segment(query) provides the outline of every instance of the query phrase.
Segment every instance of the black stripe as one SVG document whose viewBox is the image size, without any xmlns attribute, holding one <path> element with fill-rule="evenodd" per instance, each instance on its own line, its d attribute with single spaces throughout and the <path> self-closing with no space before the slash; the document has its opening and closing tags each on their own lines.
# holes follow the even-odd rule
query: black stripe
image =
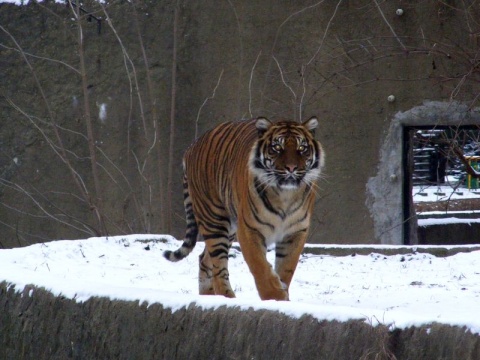
<svg viewBox="0 0 480 360">
<path fill-rule="evenodd" d="M 258 169 L 266 170 L 266 166 L 264 164 L 260 159 L 256 157 L 254 161 L 254 167 Z"/>
<path fill-rule="evenodd" d="M 307 218 L 309 214 L 308 215 L 308 211 L 306 211 L 303 217 L 292 223 L 288 226 L 286 230 L 290 229 L 298 224 L 302 222 Z"/>
<path fill-rule="evenodd" d="M 265 208 L 272 213 L 273 213 L 278 216 L 283 220 L 284 220 L 286 215 L 283 211 L 280 212 L 275 209 L 274 208 L 268 199 L 266 191 L 262 190 L 260 187 L 260 183 L 256 177 L 254 181 L 254 186 L 256 191 L 260 198 Z"/>
<path fill-rule="evenodd" d="M 229 248 L 230 244 L 229 246 L 228 242 L 218 242 L 214 244 L 213 243 L 212 247 L 218 247 L 223 246 L 225 248 Z M 226 237 L 227 240 L 230 237 Z"/>
<path fill-rule="evenodd" d="M 264 235 L 258 230 L 254 227 L 249 224 L 249 223 L 245 221 L 245 225 L 253 232 L 254 232 L 260 237 L 262 244 L 262 245 L 266 250 L 266 239 Z"/>
<path fill-rule="evenodd" d="M 225 212 L 225 206 L 224 208 L 223 204 L 216 204 L 215 202 L 211 201 L 211 205 L 222 212 Z M 225 217 L 224 218 L 228 221 L 228 219 L 229 218 Z"/>
<path fill-rule="evenodd" d="M 225 267 L 224 267 L 218 271 L 215 275 L 216 276 L 218 276 L 226 280 L 229 280 L 229 273 L 227 268 Z"/>
<path fill-rule="evenodd" d="M 300 233 L 307 232 L 308 230 L 308 228 L 303 228 L 299 230 L 294 232 L 294 233 L 288 235 L 287 238 L 288 240 L 280 242 L 283 244 L 289 244 L 293 243 L 294 239 L 295 239 L 295 235 Z"/>
<path fill-rule="evenodd" d="M 215 239 L 226 238 L 224 234 L 216 233 L 213 233 L 209 234 L 204 234 L 204 236 L 203 236 L 205 241 L 208 240 Z"/>
<path fill-rule="evenodd" d="M 223 229 L 227 234 L 228 232 L 226 226 L 230 226 L 230 218 L 216 213 L 213 210 L 209 205 L 202 202 L 200 202 L 196 205 L 199 207 L 199 213 L 203 214 L 203 218 L 205 218 L 206 222 L 207 223 L 213 227 L 215 223 L 221 223 L 223 222 L 228 224 L 224 227 L 223 225 Z M 222 210 L 225 211 L 224 207 Z"/>
<path fill-rule="evenodd" d="M 224 226 L 220 224 L 208 222 L 205 222 L 204 224 L 204 228 L 209 231 L 212 232 L 220 232 L 222 233 L 224 237 L 228 237 L 224 234 L 228 234 L 229 230 Z M 215 230 L 217 231 L 212 231 Z"/>
<path fill-rule="evenodd" d="M 272 230 L 274 230 L 274 226 L 270 223 L 262 221 L 259 217 L 258 214 L 258 210 L 254 203 L 252 198 L 249 195 L 248 198 L 248 202 L 251 212 L 258 223 L 264 225 L 268 227 Z"/>
<path fill-rule="evenodd" d="M 305 203 L 305 199 L 309 192 L 310 191 L 305 190 L 302 197 L 298 202 L 298 205 L 293 208 L 294 209 L 289 208 L 288 211 L 288 215 L 295 213 L 297 211 L 303 207 Z"/>
<path fill-rule="evenodd" d="M 212 205 L 219 210 L 224 213 L 226 212 L 224 207 L 216 205 L 212 202 L 208 204 L 202 203 L 197 204 L 202 207 L 202 211 L 204 215 L 208 215 L 216 220 L 225 222 L 230 223 L 230 219 L 226 216 L 221 215 L 214 211 L 210 205 Z"/>
<path fill-rule="evenodd" d="M 219 257 L 220 258 L 228 258 L 228 251 L 227 251 L 224 249 L 217 249 L 209 253 L 210 257 L 213 258 Z"/>
<path fill-rule="evenodd" d="M 182 252 L 182 248 L 184 249 L 191 250 L 195 245 L 196 244 L 192 244 L 187 242 L 183 242 L 183 243 L 180 249 L 176 250 L 175 253 L 180 253 Z"/>
<path fill-rule="evenodd" d="M 319 168 L 319 163 L 320 155 L 320 150 L 317 142 L 316 141 L 312 141 L 313 146 L 314 148 L 314 152 L 315 160 L 313 166 L 312 164 L 312 168 Z"/>
</svg>

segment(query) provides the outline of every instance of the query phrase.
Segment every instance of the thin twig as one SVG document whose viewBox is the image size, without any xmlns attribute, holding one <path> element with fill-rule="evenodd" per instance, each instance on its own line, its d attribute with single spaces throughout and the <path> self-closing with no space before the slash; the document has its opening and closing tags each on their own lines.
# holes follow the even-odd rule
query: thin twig
<svg viewBox="0 0 480 360">
<path fill-rule="evenodd" d="M 241 24 L 236 8 L 231 0 L 227 0 L 229 4 L 233 11 L 235 18 L 238 30 L 239 37 L 240 57 L 238 64 L 239 71 L 238 80 L 237 103 L 237 111 L 240 112 L 241 95 L 242 89 L 243 68 L 244 62 L 244 51 L 243 38 L 241 28 Z"/>
<path fill-rule="evenodd" d="M 277 65 L 278 68 L 280 73 L 281 79 L 284 85 L 289 89 L 292 94 L 294 99 L 294 103 L 296 104 L 296 102 L 297 96 L 295 92 L 287 83 L 284 77 L 282 69 L 278 61 L 275 56 L 272 56 Z"/>
<path fill-rule="evenodd" d="M 306 64 L 305 67 L 308 67 L 315 59 L 320 52 L 322 48 L 329 30 L 331 25 L 332 25 L 333 21 L 342 2 L 342 0 L 339 0 L 332 15 L 329 20 L 326 27 L 322 38 L 320 44 L 317 49 L 313 56 L 311 58 Z"/>
<path fill-rule="evenodd" d="M 311 64 L 315 60 L 322 49 L 327 35 L 339 8 L 343 0 L 339 0 L 335 8 L 333 13 L 330 18 L 325 29 L 323 36 L 317 49 L 315 53 L 305 65 L 302 65 L 302 69 L 301 74 L 303 85 L 303 90 L 300 103 L 299 102 L 298 108 L 300 120 L 301 120 L 303 105 L 304 107 L 303 101 L 306 92 L 306 88 L 305 83 L 307 75 L 306 73 L 307 69 Z"/>
<path fill-rule="evenodd" d="M 19 44 L 10 32 L 0 25 L 0 29 L 7 34 L 18 49 L 24 61 L 31 72 L 46 108 L 50 118 L 55 136 L 59 145 L 58 146 L 59 151 L 55 151 L 65 165 L 66 165 L 70 172 L 73 180 L 83 197 L 88 201 L 89 195 L 85 185 L 67 157 L 66 149 L 64 145 L 55 122 L 54 112 L 51 109 L 45 93 L 36 73 L 20 45 Z M 44 135 L 50 145 L 52 145 L 53 141 Z M 51 148 L 56 149 L 58 145 L 56 145 Z"/>
<path fill-rule="evenodd" d="M 224 69 L 221 70 L 221 71 L 215 87 L 214 88 L 211 96 L 206 98 L 203 102 L 198 111 L 195 123 L 195 138 L 199 137 L 198 136 L 198 125 L 201 111 L 208 101 L 214 99 L 216 92 L 217 89 L 220 84 L 224 71 Z"/>
<path fill-rule="evenodd" d="M 261 55 L 262 53 L 262 51 L 260 51 L 257 56 L 253 66 L 250 73 L 249 86 L 249 110 L 250 118 L 254 117 L 253 116 L 252 109 L 252 89 L 253 77 L 254 71 Z"/>
<path fill-rule="evenodd" d="M 80 75 L 80 71 L 71 65 L 63 61 L 46 57 L 44 57 L 32 54 L 27 52 L 23 52 L 24 55 L 34 58 L 63 65 L 69 69 Z M 0 47 L 2 47 L 6 49 L 15 51 L 20 53 L 20 50 L 17 48 L 9 47 L 3 44 L 0 44 Z"/>
<path fill-rule="evenodd" d="M 166 223 L 166 228 L 167 232 L 170 232 L 172 224 L 172 218 L 171 214 L 172 204 L 173 169 L 174 155 L 175 125 L 176 103 L 176 79 L 177 57 L 177 34 L 178 22 L 179 0 L 177 2 L 174 8 L 173 29 L 173 40 L 172 59 L 171 82 L 171 93 L 170 116 L 170 130 L 169 143 L 168 160 L 167 183 L 167 205 L 169 210 Z"/>
<path fill-rule="evenodd" d="M 406 50 L 406 48 L 405 46 L 395 32 L 391 24 L 389 23 L 377 1 L 378 0 L 374 0 L 374 2 L 376 6 L 379 11 L 381 16 L 385 22 L 396 39 L 403 49 Z"/>
<path fill-rule="evenodd" d="M 105 14 L 107 23 L 113 32 L 122 50 L 127 73 L 130 79 L 130 72 L 128 71 L 127 60 L 131 68 L 136 89 L 136 94 L 138 98 L 139 104 L 139 108 L 143 126 L 145 138 L 148 138 L 148 132 L 146 124 L 146 120 L 143 107 L 143 102 L 139 87 L 140 89 L 137 75 L 136 68 L 127 51 L 124 45 L 122 40 L 118 34 L 115 27 L 114 27 L 111 19 L 108 14 L 104 5 L 100 3 L 100 7 L 101 6 Z"/>
<path fill-rule="evenodd" d="M 284 25 L 289 22 L 292 18 L 316 7 L 320 5 L 325 2 L 325 0 L 321 0 L 321 1 L 305 7 L 291 14 L 281 23 L 277 29 L 270 53 L 272 55 L 273 55 L 276 47 L 279 35 Z M 261 103 L 263 102 L 263 94 L 265 93 L 265 89 L 267 85 L 267 80 L 269 76 L 271 71 L 272 63 L 273 62 L 269 61 L 266 73 L 262 92 L 261 93 L 262 98 Z"/>
<path fill-rule="evenodd" d="M 34 205 L 45 215 L 45 217 L 49 218 L 57 222 L 85 233 L 92 235 L 92 233 L 87 231 L 61 219 L 50 212 L 44 207 L 42 205 L 33 195 L 24 188 L 18 184 L 13 183 L 4 179 L 0 179 L 0 183 L 11 188 L 24 195 L 31 200 Z M 10 209 L 27 215 L 31 217 L 39 217 L 32 214 L 30 214 L 17 209 L 12 206 L 2 203 L 2 205 Z M 98 233 L 95 235 L 99 235 Z"/>
<path fill-rule="evenodd" d="M 87 131 L 88 145 L 92 175 L 95 192 L 93 200 L 90 196 L 90 201 L 91 207 L 96 216 L 101 236 L 102 235 L 107 235 L 107 229 L 103 217 L 103 213 L 102 188 L 100 182 L 98 171 L 98 166 L 96 156 L 95 136 L 93 126 L 92 118 L 90 110 L 90 103 L 89 99 L 87 75 L 85 60 L 84 42 L 83 29 L 80 20 L 80 8 L 78 7 L 74 10 L 72 3 L 69 3 L 77 20 L 78 32 L 78 51 L 82 84 L 82 88 L 84 101 L 84 113 L 85 123 Z"/>
</svg>

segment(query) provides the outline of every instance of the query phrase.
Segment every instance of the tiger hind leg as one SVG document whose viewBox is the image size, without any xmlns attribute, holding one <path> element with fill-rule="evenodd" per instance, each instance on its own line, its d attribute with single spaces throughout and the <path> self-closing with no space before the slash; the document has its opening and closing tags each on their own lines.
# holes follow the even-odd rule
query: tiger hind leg
<svg viewBox="0 0 480 360">
<path fill-rule="evenodd" d="M 212 282 L 215 295 L 221 295 L 230 298 L 234 298 L 235 294 L 230 284 L 228 266 L 228 256 L 231 243 L 229 238 L 221 238 L 206 240 L 206 249 L 205 247 L 206 254 L 203 258 L 203 265 L 208 264 L 207 258 L 211 262 L 212 268 Z M 201 286 L 205 286 L 208 282 L 204 282 Z M 205 281 L 205 277 L 199 281 Z M 200 266 L 202 267 L 202 261 Z"/>
<path fill-rule="evenodd" d="M 198 279 L 199 283 L 199 295 L 215 295 L 215 292 L 213 282 L 213 267 L 211 259 L 206 247 L 199 257 L 199 275 Z"/>
</svg>

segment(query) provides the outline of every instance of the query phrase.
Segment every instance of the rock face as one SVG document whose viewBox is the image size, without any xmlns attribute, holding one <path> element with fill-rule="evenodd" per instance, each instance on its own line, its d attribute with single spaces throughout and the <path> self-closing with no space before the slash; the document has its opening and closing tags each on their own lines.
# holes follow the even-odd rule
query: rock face
<svg viewBox="0 0 480 360">
<path fill-rule="evenodd" d="M 0 284 L 0 359 L 214 359 L 413 359 L 480 359 L 480 337 L 470 333 L 463 328 L 433 324 L 424 327 L 390 331 L 386 325 L 373 327 L 362 321 L 319 321 L 308 316 L 296 319 L 271 311 L 240 310 L 235 308 L 221 307 L 215 310 L 203 310 L 193 304 L 186 308 L 173 312 L 159 304 L 146 305 L 135 302 L 116 301 L 104 298 L 94 298 L 82 303 L 61 297 L 56 297 L 43 289 L 28 286 L 20 292 L 4 282 Z"/>
<path fill-rule="evenodd" d="M 91 0 L 84 2 L 80 20 L 76 20 L 78 9 L 48 1 L 21 6 L 1 3 L 0 58 L 0 204 L 0 247 L 22 246 L 49 239 L 82 238 L 96 234 L 169 233 L 181 238 L 185 225 L 182 206 L 181 157 L 187 146 L 201 133 L 222 121 L 257 117 L 305 119 L 314 114 L 320 119 L 318 137 L 325 147 L 327 163 L 309 241 L 316 243 L 403 243 L 403 197 L 402 130 L 404 125 L 478 124 L 478 64 L 479 24 L 468 20 L 480 18 L 478 5 L 456 8 L 441 1 L 407 2 L 400 10 L 395 2 L 378 3 L 367 0 L 325 2 L 297 1 L 189 1 L 180 2 L 174 27 L 175 1 L 155 1 L 115 2 L 105 7 Z M 81 67 L 80 54 L 84 54 L 84 72 Z M 172 67 L 173 49 L 176 53 L 176 64 Z"/>
</svg>

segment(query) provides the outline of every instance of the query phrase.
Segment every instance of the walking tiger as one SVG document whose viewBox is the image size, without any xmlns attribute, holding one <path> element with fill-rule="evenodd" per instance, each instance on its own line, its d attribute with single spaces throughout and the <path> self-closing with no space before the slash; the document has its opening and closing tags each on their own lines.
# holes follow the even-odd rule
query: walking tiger
<svg viewBox="0 0 480 360">
<path fill-rule="evenodd" d="M 314 132 L 318 125 L 317 119 L 313 117 L 302 123 L 291 121 L 272 122 L 263 117 L 252 120 L 222 123 L 199 138 L 185 153 L 183 162 L 184 172 L 184 201 L 187 225 L 185 238 L 181 247 L 175 251 L 165 251 L 164 256 L 171 261 L 180 261 L 194 249 L 198 234 L 205 243 L 205 248 L 199 259 L 199 293 L 236 297 L 229 282 L 228 257 L 232 242 L 237 239 L 246 262 L 253 276 L 261 299 L 288 300 L 290 284 L 307 237 L 319 178 L 324 162 L 324 152 L 320 143 L 314 139 Z M 273 268 L 266 258 L 267 247 L 275 245 L 275 263 Z"/>
</svg>

